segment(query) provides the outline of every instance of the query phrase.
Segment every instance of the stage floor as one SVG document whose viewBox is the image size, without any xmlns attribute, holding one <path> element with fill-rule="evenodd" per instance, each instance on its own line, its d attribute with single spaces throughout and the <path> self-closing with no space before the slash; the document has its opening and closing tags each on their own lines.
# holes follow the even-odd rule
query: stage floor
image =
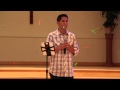
<svg viewBox="0 0 120 90">
<path fill-rule="evenodd" d="M 3 65 L 5 66 L 0 66 L 0 79 L 46 79 L 46 67 L 44 66 L 7 66 Z M 74 78 L 77 79 L 120 79 L 120 67 L 110 67 L 94 66 L 82 66 L 78 67 L 74 67 Z M 48 78 L 50 78 L 49 76 L 48 74 Z"/>
</svg>

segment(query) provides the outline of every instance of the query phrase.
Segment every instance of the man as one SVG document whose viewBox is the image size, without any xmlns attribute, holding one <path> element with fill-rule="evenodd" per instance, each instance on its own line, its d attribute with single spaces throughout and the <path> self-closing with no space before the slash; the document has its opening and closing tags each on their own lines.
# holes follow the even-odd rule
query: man
<svg viewBox="0 0 120 90">
<path fill-rule="evenodd" d="M 57 21 L 58 29 L 48 34 L 48 36 L 46 42 L 53 42 L 53 43 L 55 47 L 55 55 L 50 56 L 49 72 L 51 79 L 74 79 L 73 65 L 72 56 L 78 55 L 79 51 L 79 49 L 78 44 L 76 39 L 75 34 L 72 33 L 67 30 L 68 24 L 68 16 L 65 14 L 61 14 L 57 17 Z"/>
</svg>

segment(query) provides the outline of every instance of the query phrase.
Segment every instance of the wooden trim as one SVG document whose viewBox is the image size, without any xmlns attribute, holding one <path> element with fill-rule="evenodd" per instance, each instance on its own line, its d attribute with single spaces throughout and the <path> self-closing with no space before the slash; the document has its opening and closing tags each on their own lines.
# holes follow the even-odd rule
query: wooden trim
<svg viewBox="0 0 120 90">
<path fill-rule="evenodd" d="M 39 62 L 35 61 L 37 62 L 24 61 L 0 61 L 0 65 L 32 65 L 45 66 L 46 64 L 46 62 Z M 105 66 L 105 62 L 75 62 L 74 63 L 75 66 L 75 63 L 77 63 L 76 67 L 77 66 Z M 120 66 L 120 63 L 114 63 L 113 66 Z"/>
<path fill-rule="evenodd" d="M 45 72 L 45 70 L 0 70 L 0 72 Z"/>
<path fill-rule="evenodd" d="M 45 38 L 47 37 L 35 36 L 0 36 L 0 37 L 5 38 Z M 77 37 L 77 39 L 106 39 L 104 38 L 83 38 Z M 120 38 L 116 38 L 114 39 L 118 39 Z"/>
<path fill-rule="evenodd" d="M 106 64 L 103 62 L 74 62 L 74 64 L 77 63 L 76 67 L 77 66 L 104 66 Z"/>
<path fill-rule="evenodd" d="M 33 24 L 33 11 L 30 11 L 30 24 Z"/>
<path fill-rule="evenodd" d="M 44 62 L 35 62 L 23 61 L 0 61 L 0 65 L 41 65 L 45 66 L 46 63 Z"/>
</svg>

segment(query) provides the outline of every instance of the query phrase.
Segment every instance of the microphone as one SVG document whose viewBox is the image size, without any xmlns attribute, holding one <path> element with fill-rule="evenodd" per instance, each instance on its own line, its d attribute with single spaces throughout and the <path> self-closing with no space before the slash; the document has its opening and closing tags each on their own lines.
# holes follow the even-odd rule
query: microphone
<svg viewBox="0 0 120 90">
<path fill-rule="evenodd" d="M 66 34 L 64 37 L 64 42 L 68 41 L 67 40 Z M 66 48 L 64 48 L 64 54 L 66 54 Z"/>
<path fill-rule="evenodd" d="M 66 26 L 61 27 L 64 29 L 65 27 Z"/>
<path fill-rule="evenodd" d="M 63 26 L 62 28 L 65 29 L 67 27 Z"/>
<path fill-rule="evenodd" d="M 64 48 L 64 54 L 66 54 L 66 48 Z"/>
</svg>

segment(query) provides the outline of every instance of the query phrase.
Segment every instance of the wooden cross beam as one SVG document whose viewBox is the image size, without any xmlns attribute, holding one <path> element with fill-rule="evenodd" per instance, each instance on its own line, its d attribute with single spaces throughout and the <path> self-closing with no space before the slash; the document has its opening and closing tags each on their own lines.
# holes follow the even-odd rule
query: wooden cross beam
<svg viewBox="0 0 120 90">
<path fill-rule="evenodd" d="M 33 11 L 30 11 L 30 24 L 33 24 Z"/>
</svg>

